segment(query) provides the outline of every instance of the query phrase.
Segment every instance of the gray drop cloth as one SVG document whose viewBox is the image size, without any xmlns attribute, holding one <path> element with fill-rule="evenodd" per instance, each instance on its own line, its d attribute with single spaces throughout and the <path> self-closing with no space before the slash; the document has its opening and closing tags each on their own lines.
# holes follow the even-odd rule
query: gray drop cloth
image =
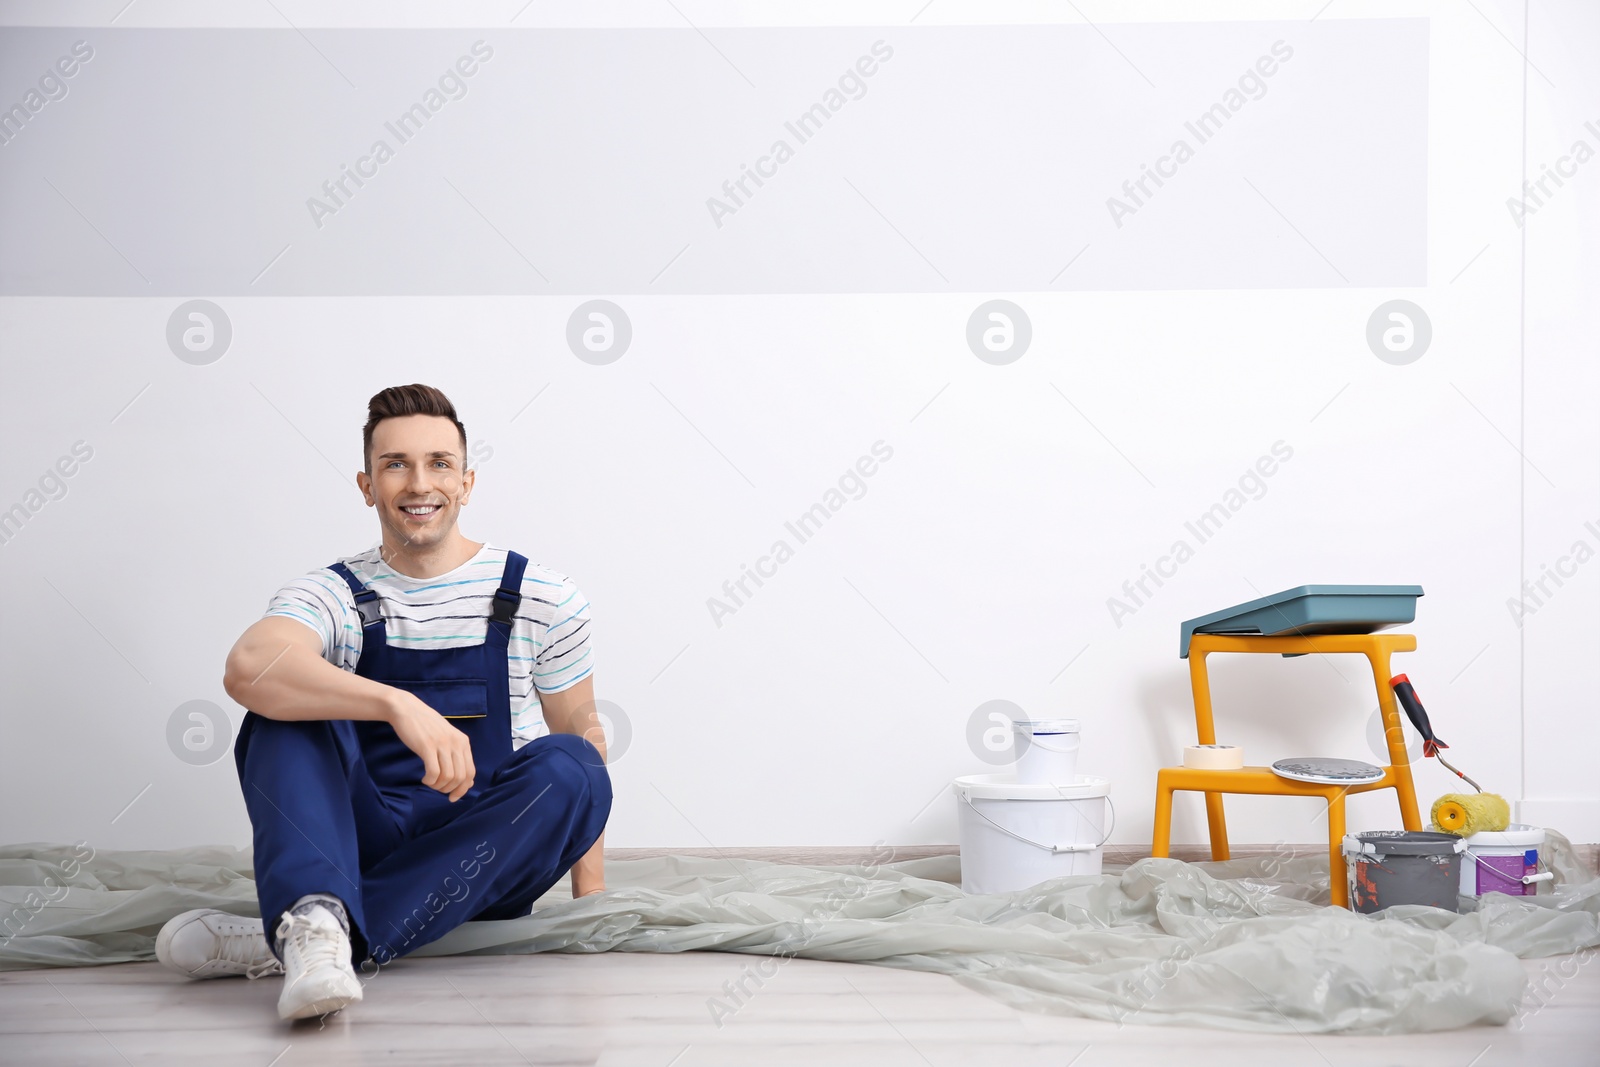
<svg viewBox="0 0 1600 1067">
<path fill-rule="evenodd" d="M 939 972 L 1020 1009 L 1109 1020 L 1255 1031 L 1398 1033 L 1507 1022 L 1518 1010 L 1528 980 L 1518 959 L 1568 953 L 1600 945 L 1600 881 L 1581 866 L 1566 838 L 1552 833 L 1544 854 L 1557 875 L 1554 891 L 1537 897 L 1487 896 L 1461 916 L 1422 906 L 1393 907 L 1373 918 L 1329 907 L 1326 857 L 1267 857 L 1210 864 L 1148 858 L 1098 876 L 1063 878 L 1010 894 L 966 895 L 960 889 L 957 857 L 826 867 L 687 857 L 607 861 L 607 892 L 573 901 L 563 879 L 525 918 L 467 923 L 410 955 L 706 950 L 855 962 Z M 157 851 L 92 851 L 86 846 L 31 844 L 0 847 L 0 970 L 150 960 L 160 925 L 179 911 L 205 906 L 258 915 L 250 851 L 214 846 Z"/>
</svg>

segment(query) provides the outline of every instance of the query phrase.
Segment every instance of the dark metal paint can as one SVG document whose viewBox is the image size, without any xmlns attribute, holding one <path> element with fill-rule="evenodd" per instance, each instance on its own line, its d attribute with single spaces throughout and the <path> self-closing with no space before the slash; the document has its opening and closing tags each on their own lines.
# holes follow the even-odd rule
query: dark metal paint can
<svg viewBox="0 0 1600 1067">
<path fill-rule="evenodd" d="M 1428 831 L 1378 830 L 1346 836 L 1343 846 L 1351 883 L 1350 906 L 1355 912 L 1372 913 L 1397 904 L 1422 904 L 1457 913 L 1463 840 L 1455 835 Z"/>
</svg>

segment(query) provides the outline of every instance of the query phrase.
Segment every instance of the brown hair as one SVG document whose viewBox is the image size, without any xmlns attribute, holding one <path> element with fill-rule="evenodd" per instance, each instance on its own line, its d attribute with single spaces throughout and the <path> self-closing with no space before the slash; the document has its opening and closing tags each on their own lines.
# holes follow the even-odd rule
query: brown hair
<svg viewBox="0 0 1600 1067">
<path fill-rule="evenodd" d="M 372 439 L 375 428 L 383 419 L 413 415 L 428 415 L 448 418 L 455 424 L 461 437 L 463 469 L 466 464 L 467 441 L 464 426 L 457 416 L 453 405 L 446 395 L 436 388 L 421 383 L 387 388 L 371 397 L 368 404 L 369 415 L 363 434 L 364 469 L 370 477 Z"/>
</svg>

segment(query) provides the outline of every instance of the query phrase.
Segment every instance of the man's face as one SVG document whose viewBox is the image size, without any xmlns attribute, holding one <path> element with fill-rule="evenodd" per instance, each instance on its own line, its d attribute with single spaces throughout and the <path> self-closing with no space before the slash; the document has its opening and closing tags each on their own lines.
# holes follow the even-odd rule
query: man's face
<svg viewBox="0 0 1600 1067">
<path fill-rule="evenodd" d="M 446 543 L 455 529 L 461 505 L 468 501 L 474 474 L 465 470 L 460 435 L 452 421 L 440 416 L 416 415 L 384 419 L 373 429 L 371 475 L 359 474 L 357 478 L 369 505 L 376 507 L 388 541 L 410 548 L 425 548 Z"/>
</svg>

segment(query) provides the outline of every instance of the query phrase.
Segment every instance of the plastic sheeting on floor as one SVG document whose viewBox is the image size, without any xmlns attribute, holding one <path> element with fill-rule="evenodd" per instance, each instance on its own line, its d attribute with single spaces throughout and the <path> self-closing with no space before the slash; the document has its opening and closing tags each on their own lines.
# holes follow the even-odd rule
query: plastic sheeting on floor
<svg viewBox="0 0 1600 1067">
<path fill-rule="evenodd" d="M 1565 837 L 1551 833 L 1545 855 L 1558 876 L 1552 891 L 1536 897 L 1486 896 L 1464 915 L 1413 905 L 1368 917 L 1329 907 L 1326 856 L 1275 855 L 1209 864 L 1151 858 L 1096 876 L 1057 879 L 1015 894 L 967 895 L 960 890 L 956 856 L 903 861 L 827 867 L 688 857 L 607 861 L 607 893 L 572 901 L 565 877 L 525 918 L 465 924 L 389 966 L 420 955 L 712 950 L 781 958 L 752 967 L 758 982 L 770 979 L 783 957 L 796 956 L 939 972 L 1020 1009 L 1117 1021 L 1263 1031 L 1398 1033 L 1504 1023 L 1516 1014 L 1528 979 L 1518 959 L 1554 955 L 1600 946 L 1600 882 L 1580 864 Z M 0 847 L 0 970 L 152 960 L 155 935 L 171 915 L 198 906 L 258 915 L 250 851 L 214 846 L 158 851 L 96 851 L 87 846 L 29 844 Z M 710 1015 L 738 1010 L 740 992 L 707 1001 Z"/>
</svg>

